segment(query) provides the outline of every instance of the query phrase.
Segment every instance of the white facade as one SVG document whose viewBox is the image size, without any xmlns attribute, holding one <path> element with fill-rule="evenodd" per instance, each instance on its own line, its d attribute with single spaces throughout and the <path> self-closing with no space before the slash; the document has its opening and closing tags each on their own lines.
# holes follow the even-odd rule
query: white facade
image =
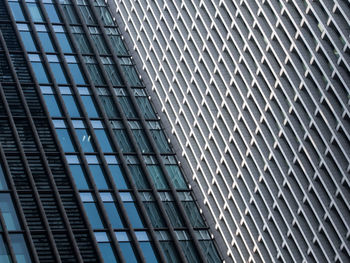
<svg viewBox="0 0 350 263">
<path fill-rule="evenodd" d="M 294 1 L 250 0 L 141 1 L 125 0 L 115 0 L 115 6 L 111 5 L 141 75 L 179 156 L 182 160 L 190 182 L 196 191 L 198 200 L 215 232 L 223 256 L 227 262 L 268 262 L 272 261 L 295 262 L 350 262 L 350 110 L 349 106 L 350 92 L 350 3 L 345 0 Z"/>
</svg>

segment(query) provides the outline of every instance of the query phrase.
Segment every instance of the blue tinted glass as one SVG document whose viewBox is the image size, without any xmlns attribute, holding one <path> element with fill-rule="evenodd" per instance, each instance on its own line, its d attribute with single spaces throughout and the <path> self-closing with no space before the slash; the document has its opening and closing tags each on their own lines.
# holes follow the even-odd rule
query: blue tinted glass
<svg viewBox="0 0 350 263">
<path fill-rule="evenodd" d="M 113 130 L 114 134 L 115 134 L 118 141 L 119 146 L 122 152 L 132 152 L 134 151 L 130 141 L 126 132 L 124 131 L 126 130 L 119 129 L 117 130 Z"/>
<path fill-rule="evenodd" d="M 7 186 L 3 171 L 1 165 L 0 168 L 0 190 L 6 190 L 7 188 Z"/>
<path fill-rule="evenodd" d="M 17 21 L 25 21 L 24 15 L 23 14 L 22 9 L 19 3 L 15 2 L 9 2 L 10 7 L 12 11 L 14 18 Z"/>
<path fill-rule="evenodd" d="M 122 251 L 124 257 L 127 261 L 129 263 L 136 263 L 138 262 L 136 258 L 132 247 L 130 243 L 128 242 L 120 242 L 119 244 Z"/>
<path fill-rule="evenodd" d="M 56 36 L 59 43 L 63 52 L 66 53 L 72 53 L 71 45 L 70 44 L 67 38 L 65 33 L 56 33 Z"/>
<path fill-rule="evenodd" d="M 145 259 L 147 263 L 154 263 L 158 262 L 158 261 L 154 252 L 152 245 L 151 246 L 150 242 L 139 242 L 140 247 L 143 253 Z"/>
<path fill-rule="evenodd" d="M 112 175 L 114 181 L 118 189 L 126 189 L 128 188 L 123 175 L 121 171 L 119 166 L 117 165 L 110 165 L 108 166 Z"/>
<path fill-rule="evenodd" d="M 73 64 L 69 63 L 68 66 L 75 82 L 76 84 L 80 85 L 84 85 L 85 83 L 84 77 L 83 76 L 79 67 L 78 64 Z"/>
<path fill-rule="evenodd" d="M 106 181 L 105 178 L 104 174 L 100 166 L 101 165 L 89 165 L 90 170 L 97 187 L 97 188 L 102 189 L 108 189 L 108 186 Z"/>
<path fill-rule="evenodd" d="M 43 67 L 42 63 L 38 62 L 32 62 L 32 66 L 35 73 L 36 78 L 39 83 L 48 83 L 48 79 L 46 73 L 46 72 Z"/>
<path fill-rule="evenodd" d="M 89 189 L 89 187 L 85 177 L 85 175 L 80 165 L 70 165 L 70 169 L 74 179 L 76 185 L 79 190 L 84 190 Z"/>
<path fill-rule="evenodd" d="M 92 96 L 81 96 L 82 101 L 85 107 L 86 111 L 88 115 L 88 117 L 93 118 L 98 118 L 99 116 L 95 107 L 95 105 L 91 97 Z"/>
<path fill-rule="evenodd" d="M 17 217 L 12 201 L 10 194 L 6 193 L 0 193 L 0 210 L 4 219 L 7 229 L 11 231 L 12 230 L 21 230 L 20 227 Z"/>
<path fill-rule="evenodd" d="M 140 166 L 138 165 L 128 165 L 129 169 L 133 177 L 135 183 L 138 189 L 148 189 L 150 188 L 148 183 L 145 178 L 145 175 L 144 175 L 142 170 Z"/>
<path fill-rule="evenodd" d="M 187 183 L 186 183 L 184 178 L 178 166 L 176 165 L 165 165 L 166 169 L 176 189 L 188 189 Z"/>
<path fill-rule="evenodd" d="M 155 165 L 147 165 L 147 169 L 152 178 L 155 185 L 157 189 L 167 189 L 169 188 L 168 184 L 160 167 L 161 166 Z"/>
<path fill-rule="evenodd" d="M 22 234 L 10 234 L 10 238 L 12 247 L 16 258 L 17 263 L 28 263 L 32 262 L 29 255 L 27 248 L 26 243 Z"/>
<path fill-rule="evenodd" d="M 91 136 L 89 135 L 85 129 L 76 129 L 76 133 L 81 145 L 83 151 L 86 152 L 94 152 L 93 146 L 92 145 L 90 141 L 91 140 Z"/>
<path fill-rule="evenodd" d="M 56 99 L 54 95 L 43 95 L 45 102 L 47 106 L 49 112 L 51 116 L 56 117 L 62 116 L 61 115 L 61 113 L 57 104 L 57 103 Z"/>
<path fill-rule="evenodd" d="M 45 52 L 55 52 L 55 50 L 53 46 L 51 38 L 49 34 L 45 32 L 38 32 L 38 35 L 42 46 Z"/>
<path fill-rule="evenodd" d="M 164 254 L 167 260 L 167 263 L 180 263 L 180 261 L 178 257 L 178 254 L 174 246 L 173 242 L 167 241 L 163 241 L 161 242 L 160 243 L 161 247 Z"/>
<path fill-rule="evenodd" d="M 98 245 L 104 261 L 106 263 L 117 263 L 117 261 L 114 254 L 113 250 L 110 244 L 111 243 L 99 243 Z"/>
<path fill-rule="evenodd" d="M 71 118 L 72 117 L 79 117 L 81 116 L 79 111 L 76 105 L 75 99 L 70 95 L 63 95 L 62 97 L 66 106 L 68 112 Z"/>
<path fill-rule="evenodd" d="M 105 202 L 104 205 L 105 208 L 108 215 L 108 216 L 113 228 L 124 228 L 124 226 L 121 220 L 118 212 L 116 208 L 114 203 L 110 202 L 110 203 Z"/>
<path fill-rule="evenodd" d="M 49 18 L 52 23 L 59 23 L 61 22 L 58 16 L 55 6 L 51 4 L 44 4 L 45 8 Z"/>
<path fill-rule="evenodd" d="M 139 215 L 139 214 L 134 204 L 135 203 L 129 202 L 124 202 L 124 206 L 127 212 L 127 214 L 131 223 L 134 228 L 142 228 L 144 227 Z"/>
<path fill-rule="evenodd" d="M 95 133 L 98 141 L 103 152 L 113 152 L 113 150 L 110 144 L 109 139 L 106 134 L 104 130 L 102 129 L 95 129 Z"/>
<path fill-rule="evenodd" d="M 50 63 L 51 69 L 55 78 L 57 83 L 60 84 L 67 84 L 67 80 L 60 64 L 61 63 Z"/>
<path fill-rule="evenodd" d="M 40 8 L 39 7 L 36 3 L 27 3 L 29 11 L 31 15 L 33 21 L 36 22 L 43 22 L 43 19 Z"/>
<path fill-rule="evenodd" d="M 21 31 L 20 34 L 24 44 L 26 50 L 29 52 L 37 51 L 36 46 L 33 40 L 31 32 L 25 32 Z"/>
<path fill-rule="evenodd" d="M 69 134 L 67 130 L 65 129 L 56 129 L 57 134 L 61 145 L 64 151 L 67 152 L 75 152 L 75 148 L 72 142 Z"/>
<path fill-rule="evenodd" d="M 6 246 L 5 245 L 5 244 L 1 235 L 0 236 L 0 258 L 1 262 L 8 263 L 12 262 L 10 260 L 10 259 L 8 251 Z"/>
<path fill-rule="evenodd" d="M 92 228 L 96 229 L 100 229 L 104 228 L 104 227 L 100 218 L 100 216 L 96 207 L 95 203 L 84 203 L 84 207 L 86 212 L 89 219 L 90 225 L 91 223 Z"/>
</svg>

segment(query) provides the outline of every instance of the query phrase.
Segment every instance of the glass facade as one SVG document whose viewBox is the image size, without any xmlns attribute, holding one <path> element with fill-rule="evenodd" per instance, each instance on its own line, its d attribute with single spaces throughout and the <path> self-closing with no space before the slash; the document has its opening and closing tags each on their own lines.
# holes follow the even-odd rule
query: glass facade
<svg viewBox="0 0 350 263">
<path fill-rule="evenodd" d="M 34 120 L 22 128 L 23 141 L 12 143 L 21 149 L 32 140 L 35 147 L 25 150 L 21 159 L 23 163 L 29 162 L 26 172 L 33 173 L 35 164 L 44 167 L 41 175 L 48 183 L 47 189 L 40 189 L 40 177 L 29 177 L 28 187 L 37 189 L 37 207 L 43 215 L 41 223 L 46 227 L 48 243 L 54 260 L 64 260 L 74 256 L 77 262 L 203 262 L 208 258 L 220 259 L 205 222 L 196 204 L 173 151 L 133 63 L 133 59 L 128 53 L 116 24 L 103 0 L 63 0 L 57 1 L 49 0 L 3 1 L 12 25 L 32 79 L 22 85 L 23 79 L 18 79 L 19 99 L 29 104 L 30 94 L 39 98 L 42 109 L 35 109 L 35 104 L 24 107 L 22 118 L 29 114 Z M 29 233 L 35 228 L 34 224 L 25 233 L 16 212 L 26 208 L 24 200 L 17 209 L 12 201 L 11 193 L 7 191 L 4 173 L 0 172 L 0 181 L 0 201 L 2 231 L 0 237 L 0 255 L 4 262 L 9 262 L 15 257 L 18 262 L 29 262 L 44 258 Z M 79 242 L 79 227 L 72 224 L 72 212 L 64 204 L 69 188 L 86 224 L 81 223 L 86 235 L 90 235 L 96 253 L 90 256 Z M 53 192 L 52 204 L 58 207 L 57 218 L 48 214 L 49 202 L 47 210 L 43 209 L 44 195 Z M 55 248 L 60 233 L 64 233 L 73 245 L 71 253 L 64 251 L 63 246 Z M 40 120 L 48 126 L 46 133 L 52 133 L 53 146 L 43 139 L 44 131 L 33 123 Z M 22 119 L 4 118 L 0 120 L 14 122 L 13 128 L 19 129 L 18 123 Z M 31 154 L 36 148 L 40 154 L 37 160 Z M 62 226 L 52 233 L 54 221 Z M 199 237 L 202 232 L 208 233 L 205 238 Z M 62 173 L 67 177 L 65 181 L 59 177 Z M 15 183 L 13 187 L 18 190 L 20 183 Z M 22 97 L 25 87 L 31 87 Z M 1 95 L 10 103 L 9 96 Z M 12 114 L 14 109 L 4 109 Z M 9 172 L 15 173 L 14 165 Z M 4 149 L 6 155 L 11 147 Z M 57 163 L 63 167 L 58 171 Z M 31 245 L 29 251 L 26 239 Z M 9 68 L 17 66 L 10 63 Z M 37 119 L 32 117 L 39 113 Z M 31 129 L 34 135 L 30 137 Z M 57 156 L 56 162 L 52 156 Z"/>
</svg>

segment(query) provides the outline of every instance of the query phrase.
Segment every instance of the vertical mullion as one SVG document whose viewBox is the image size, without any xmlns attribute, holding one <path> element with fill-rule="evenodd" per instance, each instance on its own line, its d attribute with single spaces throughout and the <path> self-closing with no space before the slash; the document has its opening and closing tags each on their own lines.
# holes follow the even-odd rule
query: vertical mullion
<svg viewBox="0 0 350 263">
<path fill-rule="evenodd" d="M 60 145 L 56 143 L 59 150 L 59 154 L 63 163 L 65 171 L 69 178 L 73 189 L 73 193 L 76 199 L 78 207 L 80 208 L 80 212 L 83 218 L 83 220 L 86 226 L 97 255 L 99 262 L 102 258 L 97 246 L 97 242 L 93 237 L 93 233 L 92 229 L 89 224 L 87 224 L 88 220 L 81 201 L 79 197 L 79 194 L 77 189 L 72 175 L 70 171 L 62 149 Z M 43 97 L 41 93 L 39 85 L 36 79 L 35 74 L 28 59 L 28 56 L 23 44 L 12 15 L 8 6 L 6 6 L 10 16 L 11 16 L 11 22 L 15 32 L 25 56 L 29 72 L 33 78 L 35 88 L 41 104 L 45 112 L 45 116 L 49 116 L 49 113 Z M 54 137 L 56 142 L 59 141 L 52 122 L 51 118 L 48 118 L 50 129 Z M 37 37 L 36 40 L 37 42 Z"/>
<path fill-rule="evenodd" d="M 178 196 L 176 190 L 171 181 L 167 171 L 163 162 L 159 151 L 147 127 L 147 124 L 143 115 L 138 107 L 135 107 L 136 113 L 139 119 L 140 119 L 148 140 L 150 142 L 159 164 L 168 184 L 173 195 L 174 200 L 179 208 L 181 214 L 185 221 L 186 226 L 189 231 L 197 251 L 202 261 L 205 262 L 206 258 L 202 251 L 202 250 L 193 228 Z M 112 55 L 114 61 L 120 73 L 122 80 L 126 86 L 127 91 L 131 100 L 134 105 L 137 105 L 137 103 L 133 93 L 129 84 L 122 69 L 118 59 L 112 47 L 108 37 L 104 29 L 104 26 L 99 16 L 98 17 L 94 9 L 92 9 L 96 18 L 107 45 Z M 92 6 L 93 6 L 92 0 L 87 0 Z"/>
<path fill-rule="evenodd" d="M 48 234 L 49 241 L 55 258 L 56 258 L 57 262 L 61 262 L 59 256 L 53 237 L 53 235 L 48 223 L 38 190 L 36 187 L 34 179 L 32 174 L 24 151 L 21 145 L 21 143 L 16 127 L 13 117 L 7 104 L 5 105 L 11 128 L 12 128 L 15 139 L 18 146 L 23 163 L 31 186 L 38 206 L 41 213 L 41 216 Z M 0 41 L 5 51 L 6 56 L 13 76 L 16 80 L 16 85 L 19 85 L 19 82 L 17 78 L 15 70 L 14 70 L 10 55 L 3 37 L 2 33 L 0 31 Z M 2 89 L 1 90 L 3 98 L 5 96 Z"/>
<path fill-rule="evenodd" d="M 1 212 L 0 210 L 0 222 L 2 229 L 3 232 L 2 233 L 4 237 L 5 245 L 5 246 L 7 245 L 9 250 L 11 261 L 13 261 L 13 263 L 17 263 L 17 262 L 14 251 L 12 245 L 9 233 L 6 226 L 5 221 Z"/>
<path fill-rule="evenodd" d="M 111 136 L 110 135 L 111 142 L 117 151 L 117 154 L 126 177 L 131 187 L 131 189 L 134 194 L 135 200 L 141 210 L 141 214 L 147 215 L 147 212 L 144 207 L 141 203 L 135 183 L 133 181 L 129 171 L 127 167 L 126 162 L 118 144 L 116 140 L 111 126 L 108 120 L 109 119 L 106 114 L 97 95 L 95 86 L 92 81 L 85 64 L 81 63 L 83 73 L 84 73 L 91 88 L 90 90 L 93 97 L 102 116 L 106 128 Z M 166 260 L 163 254 L 158 240 L 155 234 L 154 229 L 151 223 L 149 218 L 145 215 L 146 224 L 156 248 L 159 256 L 161 258 L 161 262 L 165 262 Z M 71 31 L 68 23 L 63 19 L 69 36 L 80 61 L 83 61 L 83 57 L 76 43 L 73 35 Z M 119 191 L 113 183 L 112 188 L 115 196 L 119 196 Z M 113 182 L 113 180 L 107 168 L 108 173 L 109 181 Z M 57 6 L 61 13 L 62 13 L 60 4 Z"/>
</svg>

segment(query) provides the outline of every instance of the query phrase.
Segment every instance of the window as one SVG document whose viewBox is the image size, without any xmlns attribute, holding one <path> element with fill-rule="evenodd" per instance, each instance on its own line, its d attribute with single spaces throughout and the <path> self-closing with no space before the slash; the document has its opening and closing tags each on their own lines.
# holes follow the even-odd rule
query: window
<svg viewBox="0 0 350 263">
<path fill-rule="evenodd" d="M 14 252 L 17 263 L 28 263 L 32 262 L 30 258 L 30 256 L 28 252 L 25 240 L 22 234 L 10 234 L 10 238 L 12 247 Z"/>
<path fill-rule="evenodd" d="M 79 141 L 84 152 L 94 152 L 94 149 L 91 142 L 91 136 L 89 132 L 85 129 L 85 125 L 83 121 L 77 120 L 73 120 L 73 125 Z"/>
<path fill-rule="evenodd" d="M 45 52 L 55 52 L 55 49 L 53 45 L 51 36 L 50 35 L 46 26 L 41 24 L 36 24 L 35 27 L 41 43 L 41 45 Z"/>
<path fill-rule="evenodd" d="M 123 71 L 130 86 L 141 86 L 142 84 L 137 72 L 136 71 L 135 67 L 134 67 L 130 57 L 120 57 L 119 60 Z"/>
<path fill-rule="evenodd" d="M 64 152 L 75 152 L 76 150 L 74 145 L 71 139 L 71 136 L 68 130 L 67 130 L 65 122 L 62 120 L 55 120 L 54 123 L 59 140 Z"/>
<path fill-rule="evenodd" d="M 79 164 L 73 164 L 69 165 L 70 169 L 76 185 L 79 190 L 88 190 L 89 188 L 89 186 L 86 179 L 85 174 L 83 170 Z"/>
<path fill-rule="evenodd" d="M 14 206 L 13 205 L 11 197 L 9 193 L 0 193 L 0 210 L 5 222 L 6 226 L 9 231 L 12 231 L 21 230 L 21 228 L 18 221 Z"/>
<path fill-rule="evenodd" d="M 170 235 L 168 231 L 156 231 L 157 238 L 159 241 L 163 252 L 168 263 L 180 263 L 180 259 L 178 257 L 178 253 L 175 248 L 174 243 L 175 242 L 171 241 Z"/>
<path fill-rule="evenodd" d="M 176 231 L 175 232 L 180 242 L 180 246 L 181 246 L 184 253 L 189 263 L 190 262 L 199 263 L 201 262 L 196 250 L 193 244 L 193 241 L 191 240 L 187 231 L 183 230 L 179 231 L 180 230 Z"/>
<path fill-rule="evenodd" d="M 110 156 L 106 155 L 105 157 L 111 174 L 115 184 L 118 189 L 127 189 L 129 188 L 126 182 L 123 174 L 120 167 L 119 166 L 117 160 L 114 156 Z"/>
<path fill-rule="evenodd" d="M 52 117 L 58 117 L 62 116 L 61 113 L 60 109 L 57 103 L 56 97 L 53 92 L 51 87 L 49 86 L 40 86 L 42 92 L 47 108 L 49 112 Z"/>
<path fill-rule="evenodd" d="M 92 53 L 91 49 L 88 43 L 88 41 L 83 31 L 82 27 L 78 26 L 72 26 L 71 28 L 72 32 L 77 44 L 79 49 L 81 53 Z"/>
<path fill-rule="evenodd" d="M 105 55 L 109 53 L 107 47 L 106 42 L 105 42 L 99 29 L 97 28 L 99 27 L 89 27 L 89 31 L 92 39 L 100 55 Z"/>
<path fill-rule="evenodd" d="M 67 81 L 65 72 L 63 70 L 60 62 L 58 56 L 54 55 L 47 55 L 47 60 L 48 58 L 49 63 L 55 79 L 58 84 L 68 84 Z"/>
<path fill-rule="evenodd" d="M 134 88 L 133 91 L 136 99 L 137 105 L 138 105 L 140 110 L 143 114 L 145 119 L 153 119 L 157 118 L 156 114 L 155 113 L 147 95 L 146 94 L 145 90 L 140 88 Z"/>
<path fill-rule="evenodd" d="M 165 167 L 170 178 L 176 189 L 188 189 L 188 185 L 185 180 L 181 171 L 178 165 L 174 156 L 162 156 L 163 163 L 165 164 Z"/>
<path fill-rule="evenodd" d="M 115 232 L 116 237 L 118 241 L 124 257 L 127 261 L 129 263 L 136 263 L 138 262 L 135 256 L 132 244 L 129 241 L 129 236 L 127 232 Z"/>
<path fill-rule="evenodd" d="M 1 163 L 0 165 L 0 190 L 7 190 L 7 185 L 4 174 L 3 170 L 1 166 Z"/>
<path fill-rule="evenodd" d="M 118 28 L 105 28 L 107 34 L 110 40 L 112 48 L 113 48 L 115 53 L 119 56 L 127 56 L 128 54 L 128 53 L 124 44 L 122 38 L 119 33 L 117 29 Z"/>
<path fill-rule="evenodd" d="M 27 3 L 28 8 L 33 21 L 36 22 L 44 22 L 43 18 L 42 13 L 37 3 Z"/>
<path fill-rule="evenodd" d="M 9 5 L 10 7 L 15 20 L 18 21 L 25 21 L 25 19 L 23 13 L 21 4 L 17 2 L 9 2 Z"/>
<path fill-rule="evenodd" d="M 109 26 L 115 25 L 114 24 L 111 14 L 107 8 L 107 7 L 105 2 L 101 0 L 94 0 L 94 5 L 97 11 L 97 14 L 101 19 L 104 25 Z"/>
<path fill-rule="evenodd" d="M 4 241 L 1 235 L 0 236 L 0 262 L 6 263 L 10 263 L 12 262 L 10 258 L 9 252 L 7 246 L 7 244 L 5 245 Z"/>
<path fill-rule="evenodd" d="M 134 228 L 144 228 L 144 226 L 139 215 L 138 209 L 136 207 L 134 203 L 133 197 L 132 197 L 131 193 L 127 192 L 120 192 L 120 195 L 127 213 L 129 219 L 131 223 Z"/>
<path fill-rule="evenodd" d="M 107 182 L 105 177 L 105 173 L 102 169 L 96 156 L 88 155 L 90 156 L 86 156 L 89 165 L 89 169 L 91 173 L 96 185 L 98 189 L 109 189 L 109 186 Z"/>
<path fill-rule="evenodd" d="M 19 24 L 18 22 L 17 26 L 20 34 L 23 41 L 23 43 L 27 52 L 36 52 L 37 50 L 37 48 L 32 36 L 32 33 L 29 28 L 27 24 Z"/>
<path fill-rule="evenodd" d="M 78 0 L 77 3 L 78 5 L 83 18 L 86 24 L 96 24 L 96 22 L 94 18 L 91 10 L 86 0 Z"/>
<path fill-rule="evenodd" d="M 178 228 L 184 227 L 184 222 L 181 216 L 177 206 L 173 200 L 173 198 L 169 192 L 158 192 L 159 196 L 162 201 L 165 208 L 167 214 L 170 220 L 173 227 Z"/>
<path fill-rule="evenodd" d="M 145 208 L 152 224 L 154 228 L 161 228 L 166 227 L 166 225 L 158 207 L 156 203 L 153 195 L 149 192 L 139 192 Z"/>
<path fill-rule="evenodd" d="M 160 122 L 158 121 L 147 121 L 147 125 L 149 129 L 155 143 L 160 153 L 171 153 L 172 151 L 169 144 L 167 139 L 160 125 Z"/>
<path fill-rule="evenodd" d="M 179 199 L 180 199 L 185 210 L 193 227 L 197 228 L 206 227 L 205 223 L 200 213 L 196 204 L 193 200 L 193 198 L 190 192 L 178 192 Z"/>
<path fill-rule="evenodd" d="M 77 14 L 76 13 L 73 6 L 70 2 L 71 1 L 66 0 L 64 1 L 60 1 L 60 2 L 62 5 L 64 13 L 66 17 L 66 18 L 70 24 L 75 24 L 79 23 Z"/>
<path fill-rule="evenodd" d="M 77 105 L 75 97 L 72 94 L 70 87 L 66 86 L 60 86 L 59 89 L 61 93 L 62 96 L 61 96 L 64 102 L 67 109 L 69 115 L 74 118 L 75 117 L 80 117 L 81 115 Z"/>
<path fill-rule="evenodd" d="M 115 254 L 110 243 L 110 240 L 108 235 L 104 232 L 95 232 L 95 237 L 98 243 L 98 246 L 102 255 L 104 262 L 116 263 L 117 262 L 115 256 Z"/>
<path fill-rule="evenodd" d="M 86 83 L 82 73 L 79 65 L 78 64 L 75 56 L 70 56 L 66 55 L 65 58 L 74 81 L 77 85 L 83 85 Z"/>
<path fill-rule="evenodd" d="M 153 156 L 144 156 L 144 158 L 146 165 L 147 169 L 149 173 L 152 178 L 156 188 L 159 189 L 169 189 L 169 187 L 161 168 L 157 163 L 157 161 L 155 157 Z"/>
<path fill-rule="evenodd" d="M 114 152 L 114 150 L 111 145 L 110 142 L 109 136 L 107 136 L 106 132 L 103 125 L 101 121 L 92 120 L 91 122 L 94 129 L 95 134 L 102 151 L 105 152 Z"/>
<path fill-rule="evenodd" d="M 122 152 L 132 152 L 134 151 L 129 138 L 121 121 L 111 121 L 112 128 L 118 142 L 120 148 Z"/>
<path fill-rule="evenodd" d="M 112 119 L 116 118 L 120 118 L 120 115 L 109 92 L 106 88 L 98 88 L 97 90 L 99 97 L 99 98 L 104 109 L 108 118 L 112 118 Z"/>
<path fill-rule="evenodd" d="M 125 227 L 121 220 L 119 213 L 113 199 L 112 195 L 109 193 L 100 193 L 101 197 L 110 222 L 113 228 L 117 229 L 119 228 L 120 229 Z"/>
<path fill-rule="evenodd" d="M 39 83 L 48 83 L 48 79 L 47 76 L 46 71 L 43 66 L 41 62 L 41 58 L 39 55 L 35 54 L 28 54 L 29 59 L 31 62 L 32 67 L 34 71 L 35 75 L 36 78 Z"/>
<path fill-rule="evenodd" d="M 100 70 L 94 57 L 92 56 L 84 56 L 84 61 L 90 74 L 90 76 L 92 80 L 95 85 L 104 85 L 105 83 Z"/>
<path fill-rule="evenodd" d="M 101 60 L 104 66 L 104 69 L 108 77 L 108 78 L 113 86 L 120 86 L 121 84 L 121 82 L 120 77 L 113 61 L 111 57 L 101 57 Z"/>
<path fill-rule="evenodd" d="M 128 123 L 131 129 L 135 139 L 142 153 L 148 152 L 152 152 L 152 149 L 150 144 L 142 127 L 139 121 L 128 121 Z"/>
<path fill-rule="evenodd" d="M 138 159 L 134 156 L 130 155 L 126 155 L 125 157 L 128 164 L 128 168 L 133 178 L 137 188 L 140 189 L 150 189 L 150 187 L 147 181 L 139 163 Z"/>
<path fill-rule="evenodd" d="M 55 34 L 56 37 L 62 50 L 62 52 L 67 53 L 71 53 L 73 52 L 71 46 L 71 45 L 68 39 L 64 29 L 63 27 L 58 25 L 54 25 L 53 27 Z"/>
<path fill-rule="evenodd" d="M 136 118 L 136 113 L 128 95 L 127 94 L 125 88 L 114 88 L 115 95 L 117 96 L 119 102 L 124 113 L 127 118 Z"/>
<path fill-rule="evenodd" d="M 196 230 L 195 232 L 198 239 L 203 252 L 204 252 L 208 263 L 213 263 L 220 262 L 223 260 L 221 260 L 217 250 L 212 239 L 211 240 L 210 235 L 208 231 L 206 230 Z"/>
<path fill-rule="evenodd" d="M 100 217 L 100 214 L 96 206 L 94 198 L 91 193 L 80 193 L 80 196 L 83 202 L 84 207 L 90 223 L 93 229 L 103 229 L 104 227 Z"/>
<path fill-rule="evenodd" d="M 152 243 L 149 241 L 149 237 L 147 232 L 143 231 L 135 231 L 135 234 L 139 243 L 139 245 L 145 258 L 146 262 L 153 263 L 158 262 L 157 258 L 154 251 Z"/>
<path fill-rule="evenodd" d="M 55 5 L 52 4 L 47 1 L 45 1 L 44 6 L 49 18 L 52 24 L 53 23 L 61 23 L 60 19 L 57 12 Z M 52 2 L 51 0 L 50 2 Z"/>
<path fill-rule="evenodd" d="M 94 100 L 93 99 L 90 95 L 88 88 L 84 87 L 78 87 L 78 91 L 81 97 L 83 104 L 85 107 L 85 109 L 89 118 L 98 118 L 100 117 L 95 106 Z"/>
</svg>

